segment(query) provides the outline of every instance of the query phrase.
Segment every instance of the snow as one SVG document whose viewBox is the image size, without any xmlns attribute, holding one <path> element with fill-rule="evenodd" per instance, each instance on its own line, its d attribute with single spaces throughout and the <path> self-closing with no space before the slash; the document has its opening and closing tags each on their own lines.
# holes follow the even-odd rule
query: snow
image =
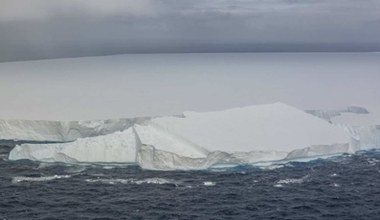
<svg viewBox="0 0 380 220">
<path fill-rule="evenodd" d="M 40 141 L 64 141 L 64 138 L 62 134 L 67 126 L 67 123 L 62 122 L 44 121 L 38 121 L 16 120 L 0 120 L 0 139 L 7 140 L 17 140 Z"/>
<path fill-rule="evenodd" d="M 85 163 L 119 163 L 136 164 L 145 169 L 167 170 L 178 169 L 186 170 L 191 169 L 206 169 L 212 167 L 228 166 L 242 164 L 253 164 L 268 161 L 275 161 L 318 156 L 341 153 L 350 153 L 354 151 L 350 134 L 343 129 L 288 105 L 281 103 L 259 105 L 214 112 L 186 112 L 181 116 L 169 116 L 135 121 L 123 119 L 119 122 L 106 120 L 74 124 L 84 128 L 85 132 L 78 129 L 77 133 L 87 137 L 64 143 L 36 144 L 24 144 L 16 146 L 10 153 L 9 160 L 27 159 L 46 162 Z M 32 128 L 34 137 L 43 138 L 47 133 L 49 137 L 56 135 L 54 131 L 62 132 L 58 129 L 48 132 L 46 124 L 34 122 L 45 129 Z M 28 134 L 27 130 L 23 132 L 19 123 L 20 134 Z"/>
<path fill-rule="evenodd" d="M 0 120 L 0 140 L 34 141 L 49 142 L 64 142 L 73 141 L 79 138 L 110 134 L 117 131 L 121 131 L 126 129 L 133 125 L 133 124 L 143 122 L 147 118 L 132 118 L 130 119 L 112 119 L 104 120 L 82 121 L 51 121 L 35 120 L 37 121 L 29 120 Z"/>
<path fill-rule="evenodd" d="M 175 134 L 171 133 L 159 128 L 152 125 L 145 125 L 143 126 L 139 125 L 135 125 L 134 128 L 138 135 L 139 140 L 142 144 L 147 145 L 154 146 L 155 149 L 173 153 L 183 156 L 194 158 L 207 157 L 208 151 L 202 147 L 198 146 L 190 141 L 175 135 Z"/>
<path fill-rule="evenodd" d="M 185 112 L 183 118 L 179 117 L 164 117 L 152 119 L 152 123 L 159 127 L 172 133 L 191 141 L 196 144 L 212 151 L 237 152 L 262 151 L 290 151 L 298 148 L 302 148 L 317 145 L 327 145 L 345 143 L 349 143 L 349 138 L 346 132 L 341 129 L 291 106 L 281 103 L 260 105 L 215 112 L 198 113 L 194 112 Z"/>
</svg>

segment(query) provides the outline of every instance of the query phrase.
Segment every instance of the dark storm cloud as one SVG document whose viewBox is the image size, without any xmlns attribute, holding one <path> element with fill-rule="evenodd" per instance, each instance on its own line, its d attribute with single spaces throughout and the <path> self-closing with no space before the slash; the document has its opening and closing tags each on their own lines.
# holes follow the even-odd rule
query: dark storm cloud
<svg viewBox="0 0 380 220">
<path fill-rule="evenodd" d="M 369 51 L 380 50 L 380 1 L 376 0 L 269 0 L 103 0 L 67 0 L 63 1 L 49 0 L 0 0 L 0 61 L 63 57 L 101 55 L 123 53 L 180 52 L 270 51 Z"/>
</svg>

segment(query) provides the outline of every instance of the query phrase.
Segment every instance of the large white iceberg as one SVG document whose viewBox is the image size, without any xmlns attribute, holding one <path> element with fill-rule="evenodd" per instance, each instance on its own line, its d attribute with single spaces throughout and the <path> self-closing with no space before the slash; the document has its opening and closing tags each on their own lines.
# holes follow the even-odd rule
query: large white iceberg
<svg viewBox="0 0 380 220">
<path fill-rule="evenodd" d="M 124 163 L 135 164 L 147 169 L 204 169 L 218 165 L 252 164 L 260 162 L 286 160 L 297 158 L 331 155 L 339 153 L 351 153 L 360 150 L 360 146 L 345 129 L 283 103 L 267 104 L 214 112 L 186 112 L 181 116 L 159 117 L 135 121 L 126 120 L 122 123 L 117 123 L 116 129 L 99 129 L 97 135 L 94 128 L 89 132 L 78 131 L 77 134 L 86 134 L 84 138 L 81 137 L 71 142 L 43 144 L 24 144 L 16 146 L 10 153 L 9 160 L 27 159 L 46 162 L 91 163 Z M 43 135 L 54 136 L 54 131 L 47 132 L 43 129 L 41 134 L 32 134 L 41 139 Z M 103 124 L 92 127 L 104 128 Z"/>
<path fill-rule="evenodd" d="M 252 164 L 261 162 L 287 160 L 320 156 L 333 155 L 341 153 L 353 153 L 359 150 L 379 147 L 379 130 L 377 126 L 356 128 L 333 124 L 291 106 L 281 103 L 260 105 L 214 112 L 186 112 L 181 116 L 173 116 L 137 119 L 103 120 L 83 122 L 63 122 L 19 121 L 2 121 L 1 135 L 10 139 L 17 136 L 26 140 L 59 141 L 63 143 L 27 144 L 17 145 L 9 154 L 9 160 L 27 159 L 46 162 L 85 163 L 120 163 L 135 164 L 147 169 L 158 169 L 162 170 L 179 169 L 204 169 L 214 166 L 244 164 Z M 7 125 L 12 131 L 7 131 Z M 12 129 L 17 132 L 13 134 Z"/>
</svg>

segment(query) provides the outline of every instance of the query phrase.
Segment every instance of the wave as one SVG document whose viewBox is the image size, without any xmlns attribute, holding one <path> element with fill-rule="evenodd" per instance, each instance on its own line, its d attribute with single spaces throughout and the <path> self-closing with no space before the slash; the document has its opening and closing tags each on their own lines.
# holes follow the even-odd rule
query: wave
<svg viewBox="0 0 380 220">
<path fill-rule="evenodd" d="M 12 178 L 12 183 L 29 182 L 42 182 L 55 180 L 60 179 L 66 179 L 71 177 L 71 175 L 53 175 L 55 176 L 51 176 L 35 177 L 17 176 Z"/>
<path fill-rule="evenodd" d="M 113 184 L 111 185 L 118 184 L 135 184 L 137 185 L 146 184 L 171 185 L 178 186 L 182 184 L 182 183 L 183 182 L 170 179 L 160 178 L 149 178 L 138 180 L 140 179 L 135 179 L 131 178 L 127 179 L 109 178 L 98 178 L 94 179 L 86 179 L 85 181 L 89 183 L 94 183 Z"/>
<path fill-rule="evenodd" d="M 273 186 L 276 187 L 283 187 L 284 185 L 293 184 L 301 184 L 310 179 L 310 175 L 306 175 L 300 178 L 290 178 L 284 179 L 277 181 L 277 183 Z"/>
</svg>

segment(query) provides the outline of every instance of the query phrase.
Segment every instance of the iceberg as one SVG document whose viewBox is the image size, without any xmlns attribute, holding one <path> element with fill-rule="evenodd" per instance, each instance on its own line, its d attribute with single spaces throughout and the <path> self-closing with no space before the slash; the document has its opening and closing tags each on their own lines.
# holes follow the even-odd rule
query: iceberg
<svg viewBox="0 0 380 220">
<path fill-rule="evenodd" d="M 336 118 L 345 114 L 348 113 L 360 115 L 361 114 L 368 114 L 370 113 L 366 108 L 357 106 L 348 106 L 347 108 L 338 110 L 308 110 L 304 111 L 306 112 L 313 115 L 328 121 L 331 123 L 332 123 L 332 119 Z"/>
<path fill-rule="evenodd" d="M 120 119 L 97 120 L 87 121 L 64 121 L 22 120 L 0 120 L 0 140 L 8 140 L 26 142 L 66 142 L 73 141 L 79 138 L 91 137 L 96 136 L 110 134 L 115 132 L 124 130 L 139 122 L 142 122 L 148 118 L 142 118 Z"/>
<path fill-rule="evenodd" d="M 118 163 L 138 165 L 145 169 L 168 170 L 179 169 L 183 170 L 196 169 L 206 169 L 210 167 L 260 163 L 339 154 L 344 153 L 353 153 L 361 148 L 360 142 L 340 126 L 328 122 L 289 105 L 281 103 L 258 105 L 212 112 L 186 112 L 179 116 L 168 116 L 149 118 L 113 120 L 100 120 L 86 123 L 72 122 L 68 125 L 62 122 L 21 122 L 14 124 L 3 121 L 0 137 L 15 138 L 10 131 L 5 131 L 5 125 L 18 131 L 15 136 L 36 140 L 57 140 L 63 143 L 32 144 L 30 143 L 18 145 L 9 153 L 9 160 L 15 160 L 26 159 L 44 162 L 84 163 Z M 363 130 L 362 135 L 372 136 L 371 132 Z M 77 131 L 69 133 L 70 129 Z M 50 130 L 49 126 L 56 128 Z"/>
<path fill-rule="evenodd" d="M 185 112 L 183 117 L 167 117 L 155 118 L 149 121 L 152 124 L 165 130 L 178 135 L 194 142 L 212 151 L 217 150 L 227 152 L 248 152 L 253 150 L 270 151 L 290 151 L 296 148 L 319 145 L 346 143 L 349 139 L 346 133 L 340 129 L 303 112 L 303 111 L 282 103 L 276 103 L 274 104 L 253 106 L 249 107 L 230 109 L 225 111 L 200 113 L 194 112 Z"/>
<path fill-rule="evenodd" d="M 333 124 L 341 128 L 351 135 L 351 144 L 355 149 L 356 151 L 361 150 L 365 150 L 374 149 L 380 147 L 380 112 L 378 108 L 371 108 L 368 110 L 367 108 L 356 106 L 350 106 L 345 109 L 339 110 L 307 110 L 306 112 L 313 115 L 328 121 Z"/>
<path fill-rule="evenodd" d="M 13 160 L 24 159 L 47 162 L 56 162 L 75 163 L 79 162 L 94 163 L 99 162 L 122 163 L 135 163 L 137 154 L 136 150 L 137 142 L 135 134 L 131 128 L 130 128 L 122 132 L 117 131 L 117 132 L 111 134 L 89 138 L 81 138 L 75 141 L 66 143 L 44 144 L 26 144 L 18 145 L 9 153 L 9 159 Z"/>
</svg>

